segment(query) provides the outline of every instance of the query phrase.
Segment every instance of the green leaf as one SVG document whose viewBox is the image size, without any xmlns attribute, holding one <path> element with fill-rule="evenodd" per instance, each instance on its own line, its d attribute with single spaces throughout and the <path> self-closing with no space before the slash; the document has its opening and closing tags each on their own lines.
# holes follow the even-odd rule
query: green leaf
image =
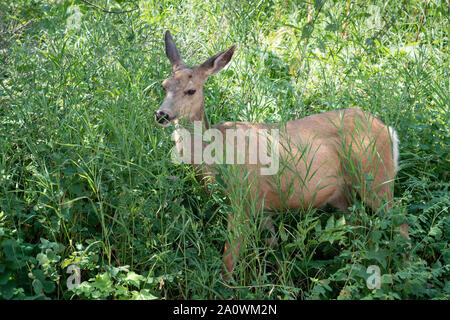
<svg viewBox="0 0 450 320">
<path fill-rule="evenodd" d="M 44 270 L 38 269 L 34 269 L 33 268 L 32 273 L 34 277 L 35 278 L 40 280 L 43 281 L 46 279 L 46 276 L 44 272 L 42 271 Z"/>
<path fill-rule="evenodd" d="M 39 295 L 43 294 L 43 291 L 44 287 L 42 283 L 39 279 L 34 279 L 32 283 L 32 286 L 35 293 Z"/>
<path fill-rule="evenodd" d="M 9 279 L 12 274 L 12 272 L 11 271 L 8 271 L 0 273 L 0 285 L 2 285 L 2 286 L 6 284 L 7 283 Z"/>
<path fill-rule="evenodd" d="M 105 273 L 102 274 L 97 276 L 94 281 L 95 287 L 102 291 L 111 291 L 113 286 L 113 282 L 111 279 L 109 274 L 105 272 Z"/>
<path fill-rule="evenodd" d="M 372 247 L 370 251 L 368 252 L 367 257 L 369 259 L 373 259 L 377 261 L 383 268 L 385 268 L 387 264 L 387 258 L 389 255 L 389 251 L 385 249 L 381 249 Z"/>
<path fill-rule="evenodd" d="M 49 262 L 49 260 L 45 254 L 41 253 L 39 253 L 36 257 L 36 258 L 40 265 L 44 265 L 48 260 Z"/>
<path fill-rule="evenodd" d="M 13 240 L 9 239 L 5 240 L 4 240 L 1 245 L 6 258 L 6 261 L 14 261 L 16 257 L 13 248 L 14 244 Z"/>
<path fill-rule="evenodd" d="M 343 214 L 341 218 L 339 218 L 339 219 L 336 223 L 336 227 L 338 227 L 345 226 L 346 224 L 345 216 Z"/>
<path fill-rule="evenodd" d="M 326 31 L 339 31 L 340 29 L 340 25 L 336 23 L 332 23 L 328 24 L 325 28 Z"/>
<path fill-rule="evenodd" d="M 317 10 L 321 9 L 324 4 L 325 4 L 326 0 L 315 0 L 314 2 L 314 6 L 315 10 Z"/>
<path fill-rule="evenodd" d="M 225 189 L 227 188 L 227 185 L 220 174 L 216 174 L 215 177 L 216 182 L 222 187 Z"/>
<path fill-rule="evenodd" d="M 438 227 L 440 226 L 434 226 L 432 227 L 431 227 L 429 232 L 428 235 L 431 236 L 432 236 L 437 239 L 440 239 L 442 235 L 442 232 L 440 228 Z"/>
<path fill-rule="evenodd" d="M 148 289 L 142 289 L 142 290 L 138 292 L 136 291 L 132 291 L 132 298 L 130 299 L 137 300 L 154 300 L 159 298 L 153 295 L 152 295 Z"/>
<path fill-rule="evenodd" d="M 303 26 L 302 31 L 301 39 L 305 39 L 310 38 L 312 33 L 314 29 L 314 24 L 312 22 L 308 22 Z"/>
<path fill-rule="evenodd" d="M 134 272 L 129 272 L 125 278 L 124 277 L 124 281 L 127 283 L 130 283 L 137 287 L 139 287 L 140 282 L 142 281 L 144 277 L 141 275 L 139 275 Z"/>
<path fill-rule="evenodd" d="M 116 289 L 115 296 L 120 299 L 129 299 L 129 292 L 127 287 L 121 285 Z"/>
<path fill-rule="evenodd" d="M 327 221 L 326 225 L 325 230 L 329 230 L 334 228 L 335 226 L 335 222 L 334 217 L 332 214 L 329 219 Z"/>
<path fill-rule="evenodd" d="M 401 225 L 406 222 L 405 218 L 405 215 L 403 214 L 394 214 L 392 218 L 392 222 L 394 227 L 397 227 Z"/>
<path fill-rule="evenodd" d="M 374 43 L 374 39 L 372 38 L 368 38 L 365 40 L 365 44 L 368 45 L 372 45 Z"/>
<path fill-rule="evenodd" d="M 2 297 L 8 300 L 14 297 L 14 293 L 17 288 L 17 283 L 16 285 L 15 281 L 10 281 L 5 285 L 0 286 L 0 297 Z"/>
<path fill-rule="evenodd" d="M 42 282 L 43 288 L 45 293 L 49 293 L 47 294 L 54 292 L 55 288 L 55 283 L 52 281 L 46 280 Z"/>
</svg>

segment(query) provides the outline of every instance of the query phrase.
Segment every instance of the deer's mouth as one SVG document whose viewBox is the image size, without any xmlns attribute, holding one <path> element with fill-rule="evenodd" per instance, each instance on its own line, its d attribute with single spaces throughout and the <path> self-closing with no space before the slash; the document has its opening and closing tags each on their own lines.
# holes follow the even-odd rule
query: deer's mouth
<svg viewBox="0 0 450 320">
<path fill-rule="evenodd" d="M 172 117 L 168 114 L 162 111 L 158 110 L 155 114 L 155 120 L 159 125 L 164 126 L 164 127 L 169 125 L 172 119 Z"/>
</svg>

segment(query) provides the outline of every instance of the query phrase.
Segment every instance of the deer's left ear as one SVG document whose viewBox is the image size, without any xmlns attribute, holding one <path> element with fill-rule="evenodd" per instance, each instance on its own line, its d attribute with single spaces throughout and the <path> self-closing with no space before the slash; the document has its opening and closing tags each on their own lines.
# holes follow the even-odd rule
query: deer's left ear
<svg viewBox="0 0 450 320">
<path fill-rule="evenodd" d="M 172 66 L 174 71 L 185 66 L 184 62 L 182 60 L 178 50 L 173 39 L 169 30 L 167 30 L 165 34 L 165 46 L 166 54 Z"/>
<path fill-rule="evenodd" d="M 224 68 L 230 61 L 234 53 L 236 46 L 234 45 L 224 51 L 214 55 L 200 65 L 200 68 L 204 70 L 206 76 L 210 76 L 218 72 Z"/>
</svg>

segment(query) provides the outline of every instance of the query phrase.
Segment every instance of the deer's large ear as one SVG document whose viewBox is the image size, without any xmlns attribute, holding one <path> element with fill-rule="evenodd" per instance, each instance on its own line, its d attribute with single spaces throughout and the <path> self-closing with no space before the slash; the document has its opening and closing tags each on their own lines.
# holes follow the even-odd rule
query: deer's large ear
<svg viewBox="0 0 450 320">
<path fill-rule="evenodd" d="M 214 55 L 208 59 L 203 63 L 199 67 L 204 70 L 206 76 L 209 76 L 214 74 L 218 72 L 224 68 L 230 61 L 234 53 L 236 46 L 234 45 L 224 51 Z"/>
<path fill-rule="evenodd" d="M 166 54 L 171 64 L 174 71 L 185 65 L 181 58 L 173 39 L 169 30 L 167 30 L 165 34 L 165 48 Z"/>
</svg>

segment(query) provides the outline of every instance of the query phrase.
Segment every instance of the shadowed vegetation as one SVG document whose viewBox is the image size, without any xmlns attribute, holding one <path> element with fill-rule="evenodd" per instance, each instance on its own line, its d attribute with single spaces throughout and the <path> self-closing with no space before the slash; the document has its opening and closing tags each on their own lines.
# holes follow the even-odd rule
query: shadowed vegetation
<svg viewBox="0 0 450 320">
<path fill-rule="evenodd" d="M 90 0 L 107 11 L 133 11 L 111 14 L 80 1 L 20 0 L 0 2 L 0 299 L 430 299 L 448 299 L 450 262 L 449 172 L 449 110 L 448 0 L 406 1 L 335 1 L 329 0 L 293 1 L 200 1 L 186 0 L 154 1 Z M 231 208 L 223 188 L 235 173 L 226 171 L 205 188 L 189 166 L 173 164 L 170 158 L 172 128 L 157 127 L 153 116 L 165 97 L 160 83 L 170 76 L 171 68 L 164 51 L 164 31 L 169 28 L 186 63 L 194 65 L 236 43 L 237 49 L 229 66 L 206 82 L 205 89 L 205 111 L 209 122 L 240 121 L 270 122 L 290 120 L 325 111 L 356 107 L 371 113 L 398 131 L 400 142 L 400 167 L 395 184 L 393 209 L 374 212 L 357 195 L 348 215 L 329 207 L 318 209 L 284 210 L 273 217 L 279 247 L 271 248 L 264 244 L 263 212 L 251 210 L 252 223 L 245 231 L 245 245 L 232 283 L 225 282 L 221 276 L 223 245 L 228 237 L 226 217 Z M 378 266 L 381 273 L 381 289 L 368 289 L 368 266 Z M 412 247 L 406 263 L 403 254 L 408 243 L 395 229 L 407 218 Z M 81 286 L 69 290 L 67 269 L 76 264 L 81 270 Z M 237 185 L 231 197 L 247 197 L 247 184 L 234 181 Z"/>
</svg>

